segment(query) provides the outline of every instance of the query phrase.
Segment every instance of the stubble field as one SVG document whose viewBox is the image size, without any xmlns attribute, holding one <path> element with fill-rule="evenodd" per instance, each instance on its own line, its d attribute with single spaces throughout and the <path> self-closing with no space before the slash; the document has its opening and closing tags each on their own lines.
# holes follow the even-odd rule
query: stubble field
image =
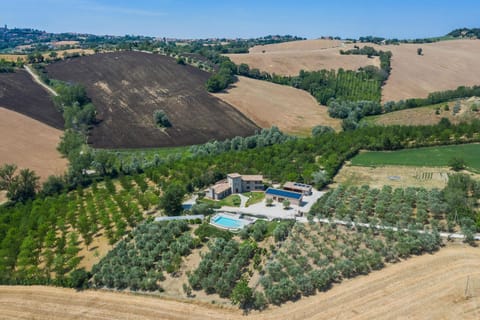
<svg viewBox="0 0 480 320">
<path fill-rule="evenodd" d="M 244 77 L 238 77 L 239 81 L 226 91 L 214 95 L 232 105 L 261 127 L 268 128 L 274 125 L 284 132 L 299 135 L 306 135 L 310 134 L 312 128 L 317 125 L 321 125 L 330 126 L 337 130 L 341 130 L 341 121 L 330 117 L 326 106 L 319 105 L 315 98 L 305 91 L 287 86 L 279 85 L 264 81 L 256 80 Z"/>
<path fill-rule="evenodd" d="M 8 163 L 14 163 L 20 168 L 29 168 L 35 171 L 43 180 L 50 175 L 59 175 L 64 173 L 67 166 L 67 162 L 56 149 L 63 132 L 31 118 L 1 107 L 0 108 L 0 165 Z"/>
<path fill-rule="evenodd" d="M 303 40 L 284 43 L 253 47 L 248 54 L 231 54 L 227 55 L 235 64 L 245 63 L 254 68 L 273 74 L 297 76 L 300 70 L 313 71 L 324 69 L 337 69 L 341 68 L 349 70 L 356 70 L 361 67 L 369 65 L 379 66 L 379 61 L 378 57 L 370 58 L 360 55 L 340 55 L 339 50 L 353 48 L 353 44 L 343 45 L 341 41 L 333 40 Z"/>
</svg>

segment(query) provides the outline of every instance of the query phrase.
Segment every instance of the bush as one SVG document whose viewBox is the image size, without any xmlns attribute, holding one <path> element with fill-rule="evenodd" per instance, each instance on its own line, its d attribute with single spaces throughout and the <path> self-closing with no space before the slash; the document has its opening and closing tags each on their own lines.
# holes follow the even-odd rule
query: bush
<svg viewBox="0 0 480 320">
<path fill-rule="evenodd" d="M 231 239 L 233 235 L 229 232 L 224 230 L 221 230 L 209 224 L 205 223 L 203 223 L 194 231 L 195 235 L 199 237 L 202 242 L 206 241 L 213 238 L 221 238 L 226 240 L 230 240 Z"/>
<path fill-rule="evenodd" d="M 77 269 L 73 271 L 70 275 L 70 285 L 72 288 L 79 289 L 86 289 L 88 286 L 88 281 L 91 275 L 83 268 L 79 269 Z"/>
<path fill-rule="evenodd" d="M 158 109 L 156 111 L 155 109 L 153 116 L 154 116 L 154 120 L 157 125 L 161 127 L 171 127 L 171 123 L 164 110 Z"/>
<path fill-rule="evenodd" d="M 455 171 L 459 171 L 465 169 L 466 165 L 466 163 L 464 159 L 458 157 L 454 157 L 448 163 L 450 168 Z"/>
</svg>

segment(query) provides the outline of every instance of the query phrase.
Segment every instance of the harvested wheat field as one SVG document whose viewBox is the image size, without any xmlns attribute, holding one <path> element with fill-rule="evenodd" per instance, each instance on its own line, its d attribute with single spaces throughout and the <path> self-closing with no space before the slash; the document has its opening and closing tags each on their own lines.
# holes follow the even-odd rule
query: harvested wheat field
<svg viewBox="0 0 480 320">
<path fill-rule="evenodd" d="M 27 55 L 17 54 L 0 54 L 0 60 L 12 61 L 16 62 L 19 59 L 25 62 Z"/>
<path fill-rule="evenodd" d="M 374 272 L 369 275 L 345 281 L 326 292 L 279 307 L 274 307 L 261 313 L 255 312 L 249 315 L 249 319 L 423 319 L 478 319 L 480 315 L 480 271 L 478 267 L 480 260 L 480 250 L 456 242 L 432 255 L 424 255 L 390 266 L 383 270 Z M 4 319 L 247 319 L 235 308 L 221 308 L 208 304 L 190 303 L 129 294 L 97 291 L 76 292 L 70 289 L 38 286 L 27 287 L 19 286 L 0 286 L 0 313 Z M 470 286 L 465 290 L 468 277 Z"/>
<path fill-rule="evenodd" d="M 331 118 L 328 114 L 327 107 L 319 105 L 318 103 L 308 92 L 290 87 L 244 77 L 238 77 L 239 80 L 230 88 L 226 92 L 215 94 L 215 96 L 230 104 L 260 127 L 268 128 L 274 125 L 286 133 L 301 135 L 306 135 L 310 134 L 312 128 L 317 125 L 331 126 L 337 130 L 341 130 L 341 121 Z"/>
<path fill-rule="evenodd" d="M 383 89 L 382 101 L 395 101 L 408 98 L 419 98 L 426 97 L 430 92 L 454 89 L 462 85 L 480 85 L 480 40 L 451 40 L 427 44 L 407 44 L 383 46 L 374 46 L 378 49 L 386 51 L 392 51 L 392 69 L 391 74 Z M 423 55 L 418 55 L 417 50 L 420 46 L 423 50 Z"/>
<path fill-rule="evenodd" d="M 313 40 L 307 40 L 291 41 L 274 44 L 260 45 L 255 46 L 249 49 L 249 53 L 273 53 L 293 51 L 308 51 L 325 49 L 332 48 L 337 48 L 343 45 L 341 40 L 315 39 Z"/>
<path fill-rule="evenodd" d="M 366 121 L 381 125 L 434 125 L 439 123 L 442 118 L 447 118 L 451 122 L 455 124 L 462 122 L 467 122 L 476 119 L 480 119 L 480 111 L 475 111 L 471 108 L 475 105 L 480 109 L 480 98 L 472 97 L 467 99 L 459 100 L 460 110 L 457 114 L 453 114 L 452 110 L 457 101 L 453 101 L 430 106 L 408 109 L 382 114 L 382 115 L 367 117 Z M 449 110 L 445 110 L 445 105 L 449 105 Z"/>
<path fill-rule="evenodd" d="M 379 66 L 379 61 L 378 57 L 371 58 L 361 55 L 340 55 L 340 49 L 349 49 L 353 48 L 353 44 L 346 45 L 339 41 L 335 40 L 304 40 L 253 47 L 248 54 L 231 54 L 227 55 L 235 64 L 245 63 L 254 68 L 273 74 L 284 75 L 298 75 L 300 70 L 313 71 L 324 69 L 337 69 L 341 68 L 351 70 L 356 70 L 361 67 L 369 65 Z"/>
<path fill-rule="evenodd" d="M 384 166 L 374 167 L 352 166 L 345 164 L 335 177 L 333 188 L 340 184 L 345 185 L 353 185 L 357 186 L 368 185 L 373 188 L 381 188 L 385 185 L 401 188 L 412 187 L 421 187 L 429 189 L 436 188 L 441 189 L 445 187 L 448 181 L 447 175 L 453 173 L 448 167 L 424 167 L 402 166 Z"/>
<path fill-rule="evenodd" d="M 35 171 L 43 180 L 50 175 L 64 173 L 67 166 L 67 161 L 63 159 L 56 149 L 62 135 L 62 131 L 49 126 L 31 118 L 10 110 L 0 107 L 0 165 L 7 163 L 14 163 L 20 168 L 29 168 Z"/>
</svg>

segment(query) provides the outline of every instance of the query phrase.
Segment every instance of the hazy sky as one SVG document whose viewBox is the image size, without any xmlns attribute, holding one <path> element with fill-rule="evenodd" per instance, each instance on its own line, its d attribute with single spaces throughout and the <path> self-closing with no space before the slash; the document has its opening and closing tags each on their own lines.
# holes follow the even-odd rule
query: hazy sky
<svg viewBox="0 0 480 320">
<path fill-rule="evenodd" d="M 438 36 L 460 27 L 480 27 L 480 0 L 474 0 L 318 0 L 298 0 L 294 1 L 270 0 L 215 0 L 130 0 L 23 0 L 11 1 L 1 0 L 0 25 L 6 24 L 10 27 L 31 27 L 52 32 L 81 32 L 97 34 L 123 35 L 130 34 L 187 38 L 226 37 L 254 37 L 272 34 L 289 34 L 312 38 L 324 36 L 358 37 L 368 35 L 403 38 Z"/>
</svg>

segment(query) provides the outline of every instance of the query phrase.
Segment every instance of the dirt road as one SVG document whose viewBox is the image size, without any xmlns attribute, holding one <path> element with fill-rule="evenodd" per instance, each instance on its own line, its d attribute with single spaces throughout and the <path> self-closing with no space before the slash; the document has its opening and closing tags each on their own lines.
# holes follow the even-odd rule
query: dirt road
<svg viewBox="0 0 480 320">
<path fill-rule="evenodd" d="M 31 75 L 35 82 L 36 82 L 54 96 L 58 96 L 58 93 L 41 81 L 41 80 L 38 75 L 34 73 L 28 65 L 24 65 L 25 70 Z"/>
<path fill-rule="evenodd" d="M 255 312 L 249 315 L 248 319 L 404 319 L 480 319 L 480 250 L 459 244 L 452 244 L 433 255 L 424 255 L 393 265 L 369 275 L 345 281 L 327 292 L 278 307 L 273 307 L 262 313 Z M 221 308 L 211 305 L 196 304 L 128 294 L 92 291 L 78 292 L 68 289 L 36 286 L 30 287 L 19 287 L 0 286 L 0 319 L 7 319 L 243 319 L 247 319 L 238 310 Z M 466 299 L 465 294 L 467 278 L 469 276 L 469 285 Z"/>
</svg>

